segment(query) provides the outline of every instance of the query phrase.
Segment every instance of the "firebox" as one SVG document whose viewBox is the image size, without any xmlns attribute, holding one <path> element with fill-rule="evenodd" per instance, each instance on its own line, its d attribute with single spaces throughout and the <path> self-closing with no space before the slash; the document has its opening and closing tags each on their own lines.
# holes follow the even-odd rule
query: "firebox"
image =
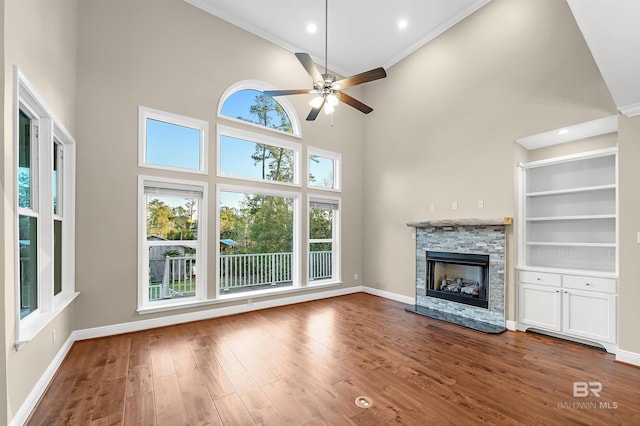
<svg viewBox="0 0 640 426">
<path fill-rule="evenodd" d="M 426 251 L 427 271 L 426 284 L 426 295 L 432 297 L 443 299 L 482 308 L 488 308 L 489 259 L 490 255 L 446 252 Z"/>
</svg>

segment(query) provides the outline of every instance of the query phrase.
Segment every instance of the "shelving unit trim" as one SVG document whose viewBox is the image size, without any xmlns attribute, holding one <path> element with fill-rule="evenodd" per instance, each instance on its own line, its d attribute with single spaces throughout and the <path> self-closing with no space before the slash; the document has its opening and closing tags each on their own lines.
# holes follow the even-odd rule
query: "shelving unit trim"
<svg viewBox="0 0 640 426">
<path fill-rule="evenodd" d="M 609 190 L 616 190 L 616 184 L 606 184 L 602 185 L 593 186 L 572 188 L 555 190 L 533 192 L 527 193 L 526 192 L 525 196 L 530 198 L 547 196 L 558 195 L 563 195 L 567 194 L 587 192 Z"/>
<path fill-rule="evenodd" d="M 616 214 L 606 214 L 604 215 L 586 215 L 564 216 L 558 216 L 538 217 L 534 217 L 526 218 L 527 222 L 552 221 L 560 221 L 583 220 L 610 219 L 616 219 Z"/>
</svg>

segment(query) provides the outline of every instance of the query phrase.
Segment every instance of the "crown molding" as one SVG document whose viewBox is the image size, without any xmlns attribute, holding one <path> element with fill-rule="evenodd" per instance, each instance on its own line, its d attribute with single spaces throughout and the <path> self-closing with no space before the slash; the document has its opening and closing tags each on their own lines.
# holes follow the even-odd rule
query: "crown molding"
<svg viewBox="0 0 640 426">
<path fill-rule="evenodd" d="M 632 104 L 618 108 L 618 111 L 622 114 L 628 117 L 634 117 L 640 115 L 640 102 L 637 103 L 633 104 Z"/>
</svg>

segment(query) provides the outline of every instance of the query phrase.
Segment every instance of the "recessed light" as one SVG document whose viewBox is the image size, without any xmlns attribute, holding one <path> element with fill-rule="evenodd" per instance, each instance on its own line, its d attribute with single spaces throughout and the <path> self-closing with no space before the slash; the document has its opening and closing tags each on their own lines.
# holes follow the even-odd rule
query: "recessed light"
<svg viewBox="0 0 640 426">
<path fill-rule="evenodd" d="M 398 29 L 403 30 L 407 28 L 408 26 L 408 21 L 405 19 L 400 19 L 397 25 Z"/>
<path fill-rule="evenodd" d="M 307 24 L 306 28 L 307 32 L 312 33 L 312 34 L 317 32 L 317 25 L 313 22 L 311 22 Z"/>
<path fill-rule="evenodd" d="M 569 130 L 567 129 L 562 129 L 558 131 L 558 135 L 563 135 L 569 133 Z"/>
</svg>

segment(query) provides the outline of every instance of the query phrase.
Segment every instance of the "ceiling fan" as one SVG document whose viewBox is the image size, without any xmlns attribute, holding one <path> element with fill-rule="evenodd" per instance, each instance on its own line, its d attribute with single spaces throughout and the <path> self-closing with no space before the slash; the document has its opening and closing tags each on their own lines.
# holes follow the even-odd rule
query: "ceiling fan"
<svg viewBox="0 0 640 426">
<path fill-rule="evenodd" d="M 328 0 L 325 0 L 325 73 L 321 74 L 316 67 L 308 53 L 294 53 L 297 58 L 313 80 L 313 89 L 274 90 L 264 91 L 265 95 L 273 97 L 301 94 L 318 94 L 310 101 L 311 111 L 305 120 L 314 121 L 324 106 L 325 115 L 332 114 L 338 102 L 342 102 L 353 107 L 366 114 L 373 112 L 372 108 L 340 90 L 387 77 L 386 72 L 382 67 L 377 68 L 342 79 L 337 80 L 335 75 L 329 74 L 328 69 L 327 50 L 328 38 L 327 34 L 328 22 Z"/>
</svg>

